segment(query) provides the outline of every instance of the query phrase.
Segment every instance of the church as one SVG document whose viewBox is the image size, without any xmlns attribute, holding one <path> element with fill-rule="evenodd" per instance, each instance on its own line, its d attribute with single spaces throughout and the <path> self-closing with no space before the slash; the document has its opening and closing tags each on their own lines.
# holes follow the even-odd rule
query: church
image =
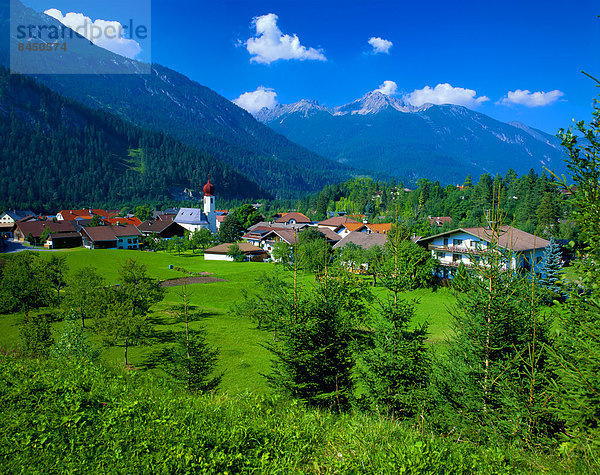
<svg viewBox="0 0 600 475">
<path fill-rule="evenodd" d="M 217 233 L 217 214 L 215 210 L 215 187 L 210 181 L 210 174 L 207 182 L 202 189 L 204 194 L 203 201 L 203 210 L 199 208 L 181 208 L 173 221 L 192 233 L 201 228 L 207 228 L 213 233 Z"/>
</svg>

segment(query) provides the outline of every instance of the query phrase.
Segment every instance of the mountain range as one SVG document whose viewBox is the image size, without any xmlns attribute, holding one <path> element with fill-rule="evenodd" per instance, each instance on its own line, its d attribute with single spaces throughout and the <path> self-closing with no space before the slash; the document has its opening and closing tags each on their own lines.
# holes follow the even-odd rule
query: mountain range
<svg viewBox="0 0 600 475">
<path fill-rule="evenodd" d="M 103 110 L 142 128 L 168 134 L 202 153 L 229 164 L 275 196 L 283 198 L 296 197 L 305 193 L 320 190 L 324 185 L 351 178 L 359 173 L 348 166 L 325 158 L 294 143 L 255 120 L 251 115 L 225 98 L 181 74 L 157 64 L 151 64 L 150 74 L 138 74 L 142 68 L 138 62 L 94 46 L 83 51 L 62 51 L 38 56 L 44 71 L 62 71 L 65 65 L 77 62 L 78 68 L 95 72 L 99 64 L 110 65 L 116 74 L 49 74 L 31 75 L 36 80 L 63 96 L 95 109 Z M 60 23 L 52 17 L 38 13 L 16 1 L 11 15 L 17 23 L 60 27 Z M 0 65 L 8 66 L 8 35 L 0 39 Z M 0 31 L 9 32 L 7 9 L 3 9 Z"/>
<path fill-rule="evenodd" d="M 270 109 L 264 108 L 255 115 L 257 119 L 291 140 L 333 160 L 358 168 L 369 168 L 411 181 L 424 177 L 445 182 L 462 182 L 467 174 L 478 176 L 483 173 L 502 174 L 511 168 L 520 174 L 531 170 L 542 171 L 544 166 L 558 173 L 565 172 L 564 153 L 557 138 L 517 122 L 504 123 L 460 105 L 440 105 L 426 104 L 416 107 L 396 97 L 373 91 L 350 103 L 334 108 L 324 107 L 315 101 L 304 100 L 288 105 L 279 104 Z"/>
</svg>

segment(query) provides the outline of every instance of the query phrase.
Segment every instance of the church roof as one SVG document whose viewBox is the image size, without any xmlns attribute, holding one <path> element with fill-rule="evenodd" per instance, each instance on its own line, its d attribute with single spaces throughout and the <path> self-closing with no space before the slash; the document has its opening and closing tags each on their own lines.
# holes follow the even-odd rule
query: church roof
<svg viewBox="0 0 600 475">
<path fill-rule="evenodd" d="M 181 208 L 178 213 L 174 220 L 177 223 L 184 224 L 197 225 L 201 225 L 203 224 L 208 225 L 208 220 L 206 216 L 202 210 L 198 208 Z"/>
</svg>

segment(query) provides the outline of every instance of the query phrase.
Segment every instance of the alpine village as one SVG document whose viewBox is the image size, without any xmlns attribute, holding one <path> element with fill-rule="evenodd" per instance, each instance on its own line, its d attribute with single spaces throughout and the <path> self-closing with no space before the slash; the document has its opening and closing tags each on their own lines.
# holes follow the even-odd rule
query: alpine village
<svg viewBox="0 0 600 475">
<path fill-rule="evenodd" d="M 342 12 L 333 2 L 246 2 L 152 3 L 153 61 L 143 32 L 150 2 L 140 12 L 119 3 L 2 0 L 0 71 L 0 474 L 103 473 L 429 474 L 600 473 L 600 102 L 593 97 L 599 87 L 597 6 L 583 2 L 568 13 L 547 13 L 547 28 L 533 20 L 545 5 L 512 5 L 534 30 L 490 6 L 483 12 L 433 1 L 429 32 L 438 40 L 408 47 L 417 30 L 397 21 L 401 5 L 382 0 L 377 12 L 359 0 Z M 461 47 L 470 56 L 487 49 L 497 68 L 447 58 L 443 51 Z M 520 51 L 534 48 L 554 59 L 551 66 Z M 181 25 L 182 16 L 201 18 L 202 32 Z M 510 44 L 510 54 L 500 54 L 499 37 Z M 424 6 L 403 5 L 414 16 Z M 120 32 L 114 41 L 107 32 L 116 25 Z M 513 90 L 502 84 L 511 73 Z"/>
</svg>

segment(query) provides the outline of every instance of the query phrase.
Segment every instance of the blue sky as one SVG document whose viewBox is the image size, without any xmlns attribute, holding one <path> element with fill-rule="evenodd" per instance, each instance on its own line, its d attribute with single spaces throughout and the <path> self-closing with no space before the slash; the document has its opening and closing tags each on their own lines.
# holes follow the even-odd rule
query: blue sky
<svg viewBox="0 0 600 475">
<path fill-rule="evenodd" d="M 303 98 L 314 99 L 327 106 L 340 105 L 351 101 L 391 80 L 396 86 L 385 90 L 410 101 L 455 101 L 503 121 L 517 120 L 551 133 L 572 123 L 572 118 L 589 120 L 592 100 L 599 92 L 592 81 L 580 73 L 581 69 L 600 77 L 600 7 L 597 1 L 579 0 L 569 3 L 553 1 L 453 2 L 252 0 L 236 1 L 169 1 L 153 0 L 152 5 L 152 60 L 182 73 L 232 100 L 244 93 L 266 88 L 255 97 L 283 103 L 294 102 Z M 26 4 L 40 11 L 51 8 L 84 14 L 94 19 L 126 21 L 131 12 L 108 7 L 104 2 L 61 0 L 24 0 Z M 253 18 L 263 17 L 260 24 L 275 42 L 268 43 L 257 31 Z M 286 43 L 295 34 L 300 42 L 294 47 Z M 378 37 L 379 53 L 368 41 Z"/>
</svg>

